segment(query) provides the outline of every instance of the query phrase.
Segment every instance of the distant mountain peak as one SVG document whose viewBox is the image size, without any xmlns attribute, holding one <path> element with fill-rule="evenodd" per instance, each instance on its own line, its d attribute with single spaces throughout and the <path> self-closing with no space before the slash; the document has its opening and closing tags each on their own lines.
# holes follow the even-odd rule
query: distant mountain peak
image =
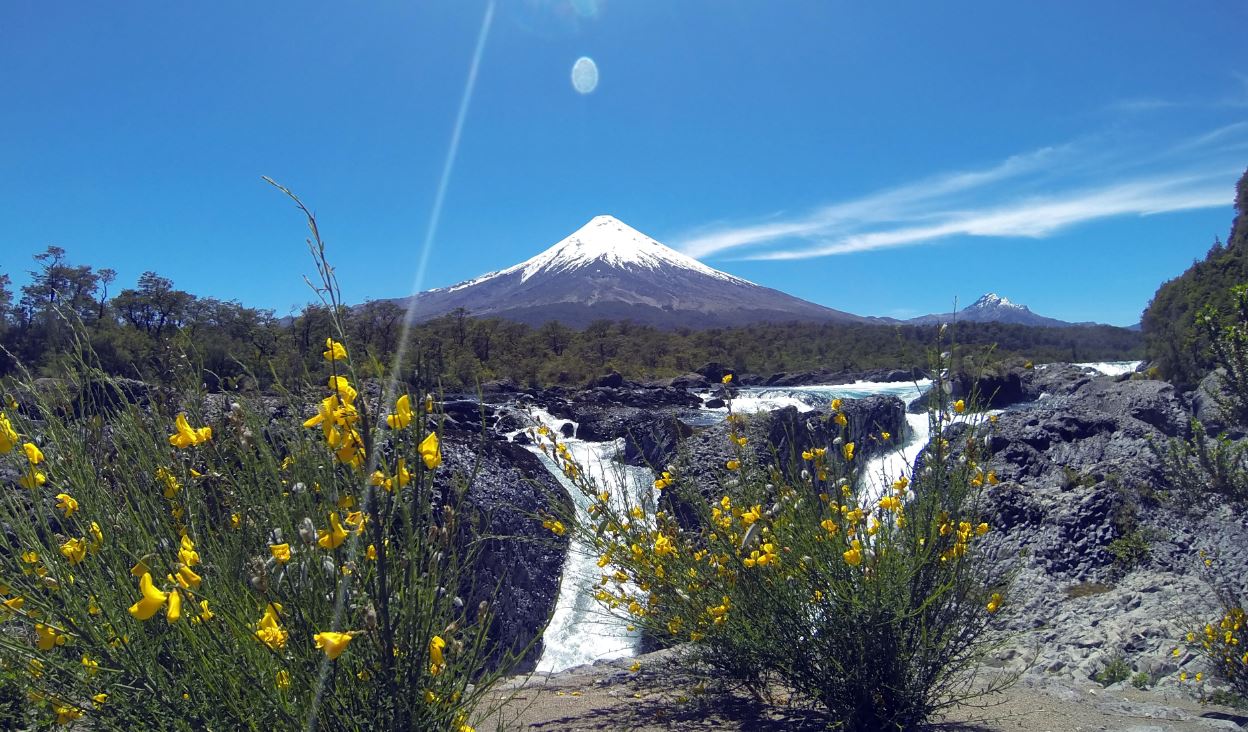
<svg viewBox="0 0 1248 732">
<path fill-rule="evenodd" d="M 990 308 L 1006 308 L 1022 311 L 1031 312 L 1027 306 L 1014 303 L 1007 298 L 994 292 L 989 292 L 982 296 L 966 309 L 970 310 Z"/>
<path fill-rule="evenodd" d="M 577 230 L 539 254 L 512 267 L 492 272 L 445 289 L 452 292 L 503 276 L 521 273 L 521 283 L 540 273 L 570 272 L 597 264 L 616 268 L 658 270 L 668 267 L 690 270 L 725 281 L 753 285 L 748 281 L 711 268 L 692 258 L 664 245 L 613 216 L 604 214 L 595 216 Z"/>
<path fill-rule="evenodd" d="M 1064 327 L 1077 324 L 1038 315 L 1032 312 L 1027 306 L 1012 302 L 1007 298 L 994 292 L 989 292 L 982 296 L 969 306 L 952 313 L 927 315 L 911 319 L 907 322 L 914 324 L 933 324 L 953 322 L 994 322 L 1035 326 Z"/>
<path fill-rule="evenodd" d="M 402 301 L 418 320 L 434 317 L 462 308 L 476 315 L 502 317 L 537 325 L 555 319 L 570 325 L 584 326 L 596 319 L 626 320 L 668 327 L 719 327 L 764 322 L 868 322 L 872 320 L 821 306 L 716 270 L 659 242 L 611 215 L 599 215 L 542 252 L 520 263 L 452 286 L 428 291 Z"/>
</svg>

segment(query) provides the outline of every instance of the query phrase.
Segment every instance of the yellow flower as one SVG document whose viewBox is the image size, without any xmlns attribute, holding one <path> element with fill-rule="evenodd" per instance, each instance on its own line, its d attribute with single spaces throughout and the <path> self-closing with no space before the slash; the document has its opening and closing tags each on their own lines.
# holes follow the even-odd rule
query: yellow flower
<svg viewBox="0 0 1248 732">
<path fill-rule="evenodd" d="M 143 597 L 128 609 L 130 614 L 139 620 L 144 621 L 148 620 L 165 605 L 169 595 L 154 586 L 150 573 L 144 570 L 140 578 L 140 590 Z"/>
<path fill-rule="evenodd" d="M 411 422 L 413 418 L 413 414 L 410 403 L 410 396 L 405 394 L 396 401 L 395 413 L 387 416 L 386 419 L 387 425 L 393 430 L 400 430 L 408 426 Z"/>
<path fill-rule="evenodd" d="M 0 413 L 0 454 L 5 454 L 12 451 L 17 444 L 19 439 L 18 433 L 14 430 L 7 414 Z"/>
<path fill-rule="evenodd" d="M 394 481 L 397 488 L 402 488 L 409 484 L 412 476 L 410 471 L 406 467 L 405 458 L 399 458 L 397 462 L 397 469 Z"/>
<path fill-rule="evenodd" d="M 654 485 L 655 489 L 660 490 L 664 489 L 673 484 L 673 480 L 672 475 L 668 471 L 663 471 L 660 478 L 655 481 Z"/>
<path fill-rule="evenodd" d="M 843 553 L 843 557 L 846 563 L 852 566 L 856 567 L 860 565 L 862 561 L 862 555 L 860 541 L 856 539 L 851 541 L 851 548 Z"/>
<path fill-rule="evenodd" d="M 956 413 L 961 414 L 965 411 L 966 406 L 964 400 L 959 399 L 953 403 L 953 408 Z"/>
<path fill-rule="evenodd" d="M 342 528 L 337 512 L 330 512 L 329 517 L 330 529 L 318 531 L 318 545 L 324 549 L 333 550 L 339 547 L 348 536 L 348 532 Z"/>
<path fill-rule="evenodd" d="M 884 441 L 889 441 L 891 438 L 891 433 L 887 431 L 880 432 L 880 438 Z"/>
<path fill-rule="evenodd" d="M 192 618 L 192 622 L 197 624 L 211 620 L 216 615 L 210 609 L 208 600 L 204 599 L 199 602 L 201 610 L 200 614 L 197 616 Z"/>
<path fill-rule="evenodd" d="M 881 498 L 879 504 L 881 509 L 893 511 L 899 510 L 901 506 L 901 502 L 900 499 L 894 496 L 888 496 Z"/>
<path fill-rule="evenodd" d="M 84 560 L 86 555 L 88 546 L 84 538 L 72 538 L 61 544 L 59 550 L 62 556 L 72 565 L 77 564 Z"/>
<path fill-rule="evenodd" d="M 354 634 L 347 632 L 322 632 L 314 635 L 313 638 L 317 649 L 323 650 L 326 656 L 331 660 L 335 659 L 343 653 L 352 639 Z"/>
<path fill-rule="evenodd" d="M 846 416 L 842 413 L 839 412 L 834 415 L 833 420 L 838 426 L 842 427 L 846 427 L 848 422 Z"/>
<path fill-rule="evenodd" d="M 724 384 L 730 384 L 733 379 L 733 374 L 729 373 L 722 376 L 721 382 Z"/>
<path fill-rule="evenodd" d="M 20 610 L 24 604 L 24 598 L 19 596 L 4 601 L 1 603 L 7 610 L 12 611 Z"/>
<path fill-rule="evenodd" d="M 991 596 L 986 608 L 989 613 L 995 613 L 1000 607 L 1003 601 L 1003 596 L 999 593 L 993 593 Z"/>
<path fill-rule="evenodd" d="M 976 533 L 981 536 L 984 535 L 990 531 L 990 526 L 985 522 L 981 522 L 976 528 Z"/>
<path fill-rule="evenodd" d="M 437 677 L 444 669 L 446 665 L 443 650 L 446 646 L 446 643 L 440 635 L 435 635 L 429 642 L 428 647 L 428 651 L 430 658 L 430 674 Z"/>
<path fill-rule="evenodd" d="M 271 554 L 278 564 L 285 564 L 291 560 L 291 552 L 289 543 L 283 543 L 281 544 L 270 545 Z"/>
<path fill-rule="evenodd" d="M 180 545 L 178 554 L 180 562 L 189 567 L 197 566 L 200 562 L 200 558 L 195 549 L 194 543 L 189 536 L 183 535 L 180 541 Z"/>
<path fill-rule="evenodd" d="M 60 725 L 68 725 L 84 716 L 82 710 L 74 706 L 63 703 L 57 703 L 54 707 L 54 712 L 56 716 L 56 722 Z"/>
<path fill-rule="evenodd" d="M 347 352 L 342 343 L 335 341 L 331 338 L 326 338 L 326 349 L 323 353 L 324 360 L 332 362 L 338 360 L 343 360 L 347 359 Z"/>
<path fill-rule="evenodd" d="M 44 461 L 44 456 L 40 449 L 35 444 L 28 442 L 22 445 L 23 450 L 27 458 L 31 465 L 38 465 Z"/>
<path fill-rule="evenodd" d="M 65 518 L 69 518 L 78 510 L 79 506 L 78 502 L 73 497 L 66 493 L 61 493 L 56 496 L 56 507 L 63 512 Z"/>
<path fill-rule="evenodd" d="M 427 469 L 432 470 L 440 466 L 442 462 L 442 458 L 440 450 L 438 437 L 436 433 L 430 432 L 419 445 L 418 449 L 421 456 Z"/>
<path fill-rule="evenodd" d="M 273 650 L 279 650 L 285 646 L 288 638 L 288 632 L 280 627 L 277 614 L 281 611 L 281 605 L 276 603 L 269 603 L 262 618 L 257 624 L 256 638 Z"/>
<path fill-rule="evenodd" d="M 842 452 L 846 461 L 850 461 L 854 460 L 855 442 L 846 442 L 842 447 Z"/>
<path fill-rule="evenodd" d="M 97 708 L 103 706 L 107 701 L 108 697 L 108 693 L 98 693 L 94 695 L 93 694 L 92 699 L 94 704 Z"/>
<path fill-rule="evenodd" d="M 333 392 L 341 401 L 347 405 L 352 405 L 358 393 L 350 384 L 348 379 L 342 376 L 329 376 L 328 383 L 329 390 Z M 354 410 L 343 410 L 342 415 L 334 415 L 342 419 L 346 419 L 351 417 Z"/>
<path fill-rule="evenodd" d="M 733 471 L 737 471 L 740 467 L 740 462 L 735 459 L 731 459 L 726 462 L 725 466 L 728 470 Z"/>
<path fill-rule="evenodd" d="M 181 488 L 180 484 L 176 477 L 169 471 L 163 467 L 157 469 L 155 476 L 157 480 L 164 484 L 163 493 L 164 498 L 171 500 L 175 497 Z"/>
<path fill-rule="evenodd" d="M 175 447 L 183 449 L 210 441 L 212 435 L 211 427 L 191 428 L 184 413 L 179 413 L 175 420 L 176 433 L 169 437 L 169 443 Z"/>
<path fill-rule="evenodd" d="M 168 594 L 167 621 L 170 623 L 175 623 L 180 619 L 182 602 L 181 598 L 181 594 L 176 588 Z"/>
<path fill-rule="evenodd" d="M 565 534 L 566 530 L 565 526 L 558 520 L 549 519 L 542 522 L 542 526 L 558 536 L 562 536 Z"/>
<path fill-rule="evenodd" d="M 188 566 L 182 565 L 179 569 L 175 577 L 175 581 L 184 589 L 198 589 L 202 581 L 201 576 L 196 573 Z"/>
<path fill-rule="evenodd" d="M 231 513 L 230 520 L 231 528 L 236 529 L 240 527 L 242 522 L 242 518 L 241 514 L 237 513 Z"/>
<path fill-rule="evenodd" d="M 289 671 L 283 670 L 276 673 L 275 684 L 278 689 L 286 689 L 290 687 L 291 683 Z"/>
<path fill-rule="evenodd" d="M 630 666 L 629 671 L 633 673 L 636 673 L 640 671 L 642 667 L 640 661 L 636 661 Z"/>
<path fill-rule="evenodd" d="M 377 559 L 377 552 L 375 544 L 370 544 L 367 548 L 365 554 L 367 560 L 374 561 Z"/>
<path fill-rule="evenodd" d="M 48 651 L 58 646 L 63 645 L 67 641 L 67 636 L 58 632 L 55 628 L 41 623 L 35 623 L 35 629 L 37 640 L 36 644 L 39 650 L 44 651 Z"/>
<path fill-rule="evenodd" d="M 830 408 L 834 411 L 838 411 L 842 408 L 843 402 L 841 398 L 834 398 L 830 404 Z"/>
<path fill-rule="evenodd" d="M 43 472 L 37 471 L 32 468 L 19 478 L 19 485 L 25 488 L 32 489 L 42 486 L 47 482 L 46 476 Z"/>
</svg>

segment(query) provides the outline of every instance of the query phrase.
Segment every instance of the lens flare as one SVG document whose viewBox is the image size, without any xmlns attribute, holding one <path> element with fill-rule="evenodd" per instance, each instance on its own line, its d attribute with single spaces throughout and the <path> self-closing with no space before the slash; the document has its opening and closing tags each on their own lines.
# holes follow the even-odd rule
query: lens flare
<svg viewBox="0 0 1248 732">
<path fill-rule="evenodd" d="M 588 94 L 594 91 L 598 83 L 599 75 L 597 66 L 593 59 L 588 57 L 581 57 L 574 63 L 571 73 L 571 79 L 574 89 L 581 94 Z"/>
</svg>

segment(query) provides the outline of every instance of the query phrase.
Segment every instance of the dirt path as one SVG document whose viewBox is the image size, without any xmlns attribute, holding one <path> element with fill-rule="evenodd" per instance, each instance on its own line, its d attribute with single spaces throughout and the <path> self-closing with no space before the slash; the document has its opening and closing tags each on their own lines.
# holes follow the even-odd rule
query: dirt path
<svg viewBox="0 0 1248 732">
<path fill-rule="evenodd" d="M 803 710 L 758 704 L 746 695 L 719 688 L 713 683 L 689 678 L 671 669 L 663 653 L 640 657 L 640 671 L 629 671 L 634 659 L 621 659 L 559 673 L 512 680 L 495 691 L 494 701 L 502 707 L 476 720 L 477 730 L 525 730 L 529 731 L 598 730 L 649 732 L 660 730 L 733 730 L 765 732 L 824 730 L 827 722 Z M 981 708 L 963 707 L 955 710 L 933 727 L 948 732 L 1077 732 L 1087 730 L 1119 730 L 1135 732 L 1234 730 L 1248 729 L 1248 714 L 1220 707 L 1202 706 L 1197 700 L 1177 692 L 1103 689 L 1091 681 L 1083 684 L 1027 678 L 1001 694 L 980 700 Z"/>
</svg>

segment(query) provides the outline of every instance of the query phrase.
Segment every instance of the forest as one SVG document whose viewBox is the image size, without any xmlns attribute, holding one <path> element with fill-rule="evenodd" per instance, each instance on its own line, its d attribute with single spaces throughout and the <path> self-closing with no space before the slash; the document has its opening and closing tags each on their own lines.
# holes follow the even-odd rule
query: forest
<svg viewBox="0 0 1248 732">
<path fill-rule="evenodd" d="M 51 247 L 35 256 L 29 282 L 14 293 L 10 274 L 0 274 L 0 376 L 23 369 L 35 376 L 54 374 L 65 359 L 88 353 L 93 365 L 110 374 L 157 383 L 176 383 L 182 376 L 202 370 L 210 390 L 262 389 L 303 383 L 317 372 L 326 337 L 338 337 L 327 305 L 310 303 L 299 314 L 284 318 L 237 302 L 193 295 L 155 272 L 144 272 L 132 287 L 118 289 L 116 271 L 73 263 L 63 248 Z M 507 378 L 525 386 L 577 385 L 612 370 L 634 380 L 657 379 L 686 373 L 711 360 L 743 373 L 767 374 L 820 369 L 833 371 L 925 367 L 930 361 L 938 327 L 792 323 L 709 330 L 663 330 L 626 322 L 597 321 L 580 331 L 552 321 L 538 328 L 494 318 L 477 318 L 463 310 L 410 326 L 405 353 L 449 390 L 472 389 L 483 381 Z M 942 342 L 958 344 L 969 352 L 1046 361 L 1092 361 L 1142 358 L 1141 334 L 1109 326 L 1050 328 L 1000 324 L 957 323 L 946 329 Z M 404 312 L 392 301 L 379 300 L 339 309 L 347 340 L 362 358 L 364 377 L 381 373 L 399 349 L 404 329 Z"/>
</svg>

